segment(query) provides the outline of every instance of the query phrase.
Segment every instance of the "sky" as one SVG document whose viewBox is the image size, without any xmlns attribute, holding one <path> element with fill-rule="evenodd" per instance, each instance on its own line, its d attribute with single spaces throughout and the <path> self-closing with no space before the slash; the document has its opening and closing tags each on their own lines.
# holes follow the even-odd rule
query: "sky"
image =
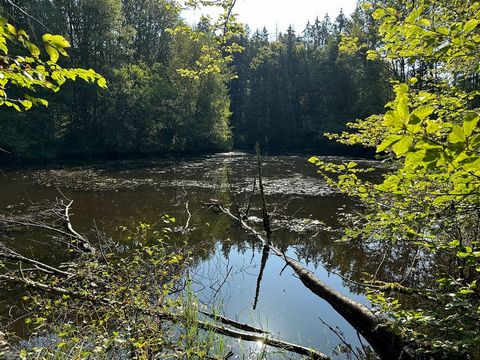
<svg viewBox="0 0 480 360">
<path fill-rule="evenodd" d="M 237 0 L 237 4 L 234 11 L 238 14 L 239 21 L 248 24 L 251 30 L 260 29 L 266 26 L 270 33 L 274 34 L 276 30 L 283 32 L 292 24 L 298 33 L 303 30 L 308 20 L 312 23 L 318 15 L 321 20 L 327 12 L 333 20 L 338 14 L 342 7 L 346 15 L 350 15 L 353 11 L 356 5 L 357 0 Z M 186 14 L 187 21 L 194 23 L 200 17 L 200 13 L 197 11 Z M 210 15 L 215 15 L 210 9 Z"/>
</svg>

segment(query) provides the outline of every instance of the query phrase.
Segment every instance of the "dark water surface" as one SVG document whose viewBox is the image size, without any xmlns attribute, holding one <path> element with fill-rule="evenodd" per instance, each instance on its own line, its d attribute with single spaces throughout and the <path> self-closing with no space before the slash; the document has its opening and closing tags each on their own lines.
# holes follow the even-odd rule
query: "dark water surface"
<svg viewBox="0 0 480 360">
<path fill-rule="evenodd" d="M 6 211 L 19 204 L 27 205 L 66 196 L 74 201 L 72 221 L 77 230 L 87 232 L 95 225 L 101 230 L 114 236 L 122 236 L 119 226 L 134 227 L 139 223 L 159 224 L 163 214 L 175 215 L 177 227 L 183 227 L 188 219 L 186 202 L 191 216 L 187 238 L 195 262 L 190 271 L 193 287 L 201 301 L 219 306 L 226 316 L 266 328 L 281 339 L 316 348 L 330 355 L 340 340 L 320 320 L 340 329 L 349 343 L 359 346 L 356 332 L 325 302 L 308 291 L 288 268 L 282 272 L 284 261 L 272 255 L 268 259 L 257 296 L 257 307 L 253 310 L 257 289 L 257 282 L 262 256 L 262 247 L 224 216 L 204 207 L 202 203 L 214 200 L 227 204 L 232 201 L 232 190 L 241 206 L 248 202 L 255 172 L 255 160 L 252 155 L 234 152 L 184 160 L 121 161 L 100 163 L 93 166 L 67 167 L 36 170 L 16 170 L 0 175 L 0 209 Z M 263 171 L 267 199 L 272 215 L 273 243 L 308 266 L 324 282 L 356 300 L 367 303 L 363 294 L 330 271 L 358 280 L 364 271 L 374 272 L 380 260 L 360 245 L 334 243 L 339 236 L 339 217 L 355 208 L 355 204 L 328 187 L 316 173 L 316 168 L 307 162 L 308 156 L 269 156 L 264 159 Z M 14 245 L 19 249 L 31 249 L 46 260 L 53 255 L 50 248 L 27 238 Z M 250 219 L 261 229 L 260 201 L 256 195 Z M 243 345 L 250 352 L 260 351 L 260 345 Z M 0 306 L 8 306 L 8 301 L 0 295 Z M 330 158 L 336 162 L 343 158 Z"/>
</svg>

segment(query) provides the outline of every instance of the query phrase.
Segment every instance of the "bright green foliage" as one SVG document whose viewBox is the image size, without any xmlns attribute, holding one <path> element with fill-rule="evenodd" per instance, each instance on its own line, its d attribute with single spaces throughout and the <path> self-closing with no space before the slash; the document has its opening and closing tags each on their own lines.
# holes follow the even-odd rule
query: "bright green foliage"
<svg viewBox="0 0 480 360">
<path fill-rule="evenodd" d="M 382 181 L 365 181 L 355 163 L 339 165 L 325 163 L 315 157 L 309 160 L 317 164 L 329 183 L 349 195 L 359 198 L 367 209 L 366 215 L 357 219 L 346 233 L 346 238 L 359 238 L 375 243 L 411 244 L 412 249 L 429 269 L 430 278 L 410 279 L 416 295 L 414 300 L 373 289 L 369 295 L 380 310 L 392 316 L 392 327 L 407 339 L 415 341 L 422 351 L 449 354 L 478 354 L 480 339 L 480 306 L 478 284 L 480 277 L 480 234 L 478 226 L 480 222 L 480 139 L 478 98 L 478 80 L 480 44 L 480 2 L 474 1 L 404 1 L 396 7 L 379 7 L 372 14 L 380 23 L 379 30 L 384 45 L 374 50 L 377 55 L 393 62 L 403 62 L 407 71 L 411 69 L 409 79 L 406 83 L 394 82 L 395 99 L 387 104 L 387 111 L 384 115 L 372 117 L 351 125 L 355 132 L 333 137 L 344 143 L 376 147 L 377 153 L 384 158 L 386 169 Z M 430 71 L 418 74 L 418 64 L 424 64 Z"/>
<path fill-rule="evenodd" d="M 87 156 L 91 154 L 162 153 L 169 151 L 197 151 L 228 149 L 230 145 L 228 82 L 232 75 L 225 62 L 214 61 L 219 71 L 203 70 L 197 79 L 180 75 L 178 69 L 199 69 L 197 63 L 208 47 L 223 52 L 224 48 L 219 45 L 220 32 L 213 33 L 214 26 L 199 25 L 187 33 L 177 32 L 172 37 L 172 30 L 185 25 L 180 17 L 181 3 L 168 0 L 76 0 L 40 1 L 17 0 L 17 4 L 56 33 L 63 34 L 70 41 L 69 58 L 61 57 L 62 64 L 72 68 L 91 66 L 104 75 L 109 85 L 109 91 L 77 82 L 71 83 L 55 96 L 47 93 L 43 97 L 50 102 L 48 109 L 34 110 L 20 114 L 5 109 L 1 109 L 0 147 L 11 152 L 14 157 L 22 159 L 67 156 Z M 4 11 L 23 27 L 31 26 L 31 19 L 6 3 Z M 33 21 L 32 35 L 40 39 L 45 29 Z"/>
<path fill-rule="evenodd" d="M 43 61 L 40 48 L 30 40 L 29 36 L 23 29 L 18 29 L 6 21 L 8 20 L 0 16 L 0 106 L 14 107 L 17 111 L 28 110 L 35 105 L 48 105 L 48 101 L 34 94 L 42 87 L 56 92 L 68 80 L 74 80 L 80 78 L 88 82 L 96 82 L 101 87 L 106 88 L 106 80 L 94 71 L 77 68 L 63 68 L 57 64 L 60 56 L 68 56 L 67 50 L 70 46 L 69 42 L 63 37 L 59 35 L 46 34 L 42 35 L 43 47 L 49 58 Z"/>
<path fill-rule="evenodd" d="M 223 340 L 209 332 L 199 329 L 197 324 L 199 303 L 182 285 L 189 254 L 171 250 L 166 243 L 176 219 L 168 216 L 162 216 L 163 228 L 155 230 L 150 224 L 141 223 L 132 231 L 124 228 L 125 242 L 112 253 L 106 251 L 101 255 L 85 255 L 75 260 L 75 275 L 68 281 L 54 275 L 29 276 L 29 280 L 62 289 L 47 296 L 42 292 L 31 290 L 22 299 L 22 303 L 29 312 L 24 320 L 30 336 L 30 341 L 12 346 L 7 351 L 11 357 L 25 359 L 106 359 L 127 357 L 136 359 L 161 358 L 201 358 L 223 351 Z"/>
<path fill-rule="evenodd" d="M 195 9 L 206 7 L 212 7 L 220 9 L 220 15 L 214 20 L 204 17 L 201 21 L 197 29 L 193 29 L 187 26 L 182 25 L 170 30 L 173 35 L 186 35 L 192 41 L 202 45 L 198 57 L 193 65 L 187 68 L 180 68 L 177 70 L 180 75 L 194 79 L 200 79 L 200 77 L 210 74 L 216 74 L 229 73 L 231 80 L 237 76 L 229 69 L 228 65 L 232 63 L 235 53 L 241 53 L 244 48 L 235 42 L 235 38 L 243 34 L 244 30 L 243 26 L 237 22 L 234 7 L 236 0 L 187 0 L 185 3 L 186 7 Z M 211 41 L 205 42 L 205 37 Z"/>
</svg>

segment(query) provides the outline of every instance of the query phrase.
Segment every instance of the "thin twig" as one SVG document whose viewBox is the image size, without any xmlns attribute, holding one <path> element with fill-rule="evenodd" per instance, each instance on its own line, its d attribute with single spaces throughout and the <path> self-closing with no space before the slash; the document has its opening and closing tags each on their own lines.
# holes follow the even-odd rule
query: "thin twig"
<svg viewBox="0 0 480 360">
<path fill-rule="evenodd" d="M 185 204 L 186 212 L 188 215 L 188 217 L 184 227 L 182 231 L 183 234 L 186 234 L 188 231 L 190 222 L 192 215 L 189 209 L 189 201 L 187 200 Z"/>
<path fill-rule="evenodd" d="M 350 350 L 353 355 L 357 360 L 361 360 L 360 356 L 359 356 L 350 344 L 345 340 L 343 335 L 336 329 L 335 329 L 327 323 L 321 318 L 319 316 L 319 319 L 325 326 L 329 328 L 330 331 L 334 333 L 345 346 Z"/>
</svg>

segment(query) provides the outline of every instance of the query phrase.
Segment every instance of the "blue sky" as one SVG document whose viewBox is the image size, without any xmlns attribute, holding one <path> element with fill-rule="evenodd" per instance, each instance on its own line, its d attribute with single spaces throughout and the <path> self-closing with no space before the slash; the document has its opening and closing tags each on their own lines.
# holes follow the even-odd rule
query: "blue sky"
<svg viewBox="0 0 480 360">
<path fill-rule="evenodd" d="M 327 12 L 332 19 L 336 17 L 342 7 L 347 15 L 351 14 L 355 7 L 357 0 L 237 0 L 235 11 L 239 16 L 240 21 L 249 25 L 252 30 L 266 26 L 270 33 L 275 33 L 275 30 L 284 31 L 289 25 L 293 25 L 296 31 L 299 32 L 303 30 L 305 25 L 308 20 L 313 21 L 317 16 L 322 18 Z M 185 15 L 190 22 L 194 22 L 201 14 L 197 11 L 189 14 Z M 213 10 L 207 10 L 206 12 L 214 15 Z"/>
</svg>

